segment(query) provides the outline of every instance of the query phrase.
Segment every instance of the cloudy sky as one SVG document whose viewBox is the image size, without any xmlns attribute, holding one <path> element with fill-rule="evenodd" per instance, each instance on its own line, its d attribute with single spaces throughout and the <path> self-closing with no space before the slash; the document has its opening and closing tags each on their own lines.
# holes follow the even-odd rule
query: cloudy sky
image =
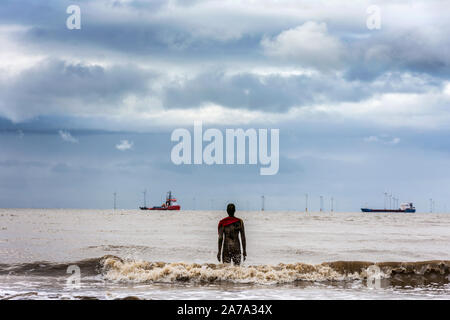
<svg viewBox="0 0 450 320">
<path fill-rule="evenodd" d="M 104 0 L 76 1 L 54 0 L 2 0 L 0 4 L 0 207 L 42 207 L 111 208 L 113 192 L 117 192 L 119 208 L 135 208 L 142 203 L 142 190 L 148 189 L 148 204 L 159 204 L 165 191 L 172 189 L 185 209 L 221 209 L 231 200 L 242 209 L 258 209 L 264 193 L 267 209 L 304 210 L 304 194 L 308 192 L 311 210 L 319 210 L 319 195 L 324 196 L 327 211 L 333 196 L 338 210 L 358 210 L 362 205 L 383 206 L 384 192 L 389 192 L 403 201 L 414 201 L 420 211 L 429 211 L 429 199 L 433 197 L 437 211 L 450 210 L 450 24 L 447 1 L 368 1 L 198 0 Z M 276 176 L 260 176 L 258 165 L 174 165 L 170 159 L 172 131 L 177 128 L 193 129 L 194 120 L 201 120 L 205 128 L 280 129 L 280 169 Z M 66 25 L 68 6 L 76 4 L 81 8 L 81 30 L 69 30 Z M 367 28 L 374 4 L 380 11 L 380 29 Z"/>
</svg>

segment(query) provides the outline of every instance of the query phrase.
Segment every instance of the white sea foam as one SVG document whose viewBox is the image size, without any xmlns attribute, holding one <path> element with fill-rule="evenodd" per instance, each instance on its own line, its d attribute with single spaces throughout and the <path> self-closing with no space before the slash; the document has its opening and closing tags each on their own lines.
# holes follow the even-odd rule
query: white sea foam
<svg viewBox="0 0 450 320">
<path fill-rule="evenodd" d="M 226 281 L 237 283 L 266 284 L 276 284 L 291 283 L 297 281 L 309 281 L 313 282 L 362 280 L 372 276 L 373 266 L 380 272 L 376 275 L 381 279 L 394 278 L 403 282 L 425 281 L 429 278 L 435 281 L 445 281 L 450 271 L 450 261 L 397 262 L 387 262 L 375 264 L 371 262 L 349 261 L 340 261 L 314 265 L 302 263 L 289 264 L 246 266 L 236 266 L 220 264 L 200 264 L 178 263 L 152 262 L 129 260 L 123 260 L 117 257 L 107 256 L 100 261 L 101 267 L 106 279 L 121 282 L 133 282 L 137 283 L 146 282 L 176 282 L 183 281 L 207 283 Z"/>
</svg>

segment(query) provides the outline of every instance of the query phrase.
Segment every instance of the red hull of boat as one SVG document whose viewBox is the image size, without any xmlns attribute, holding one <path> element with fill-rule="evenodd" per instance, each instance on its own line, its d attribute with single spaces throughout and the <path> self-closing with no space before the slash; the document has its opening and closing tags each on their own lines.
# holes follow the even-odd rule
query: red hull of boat
<svg viewBox="0 0 450 320">
<path fill-rule="evenodd" d="M 157 210 L 161 211 L 174 210 L 180 210 L 180 206 L 178 205 L 174 205 L 176 206 L 162 207 L 145 208 L 141 208 L 141 210 Z"/>
</svg>

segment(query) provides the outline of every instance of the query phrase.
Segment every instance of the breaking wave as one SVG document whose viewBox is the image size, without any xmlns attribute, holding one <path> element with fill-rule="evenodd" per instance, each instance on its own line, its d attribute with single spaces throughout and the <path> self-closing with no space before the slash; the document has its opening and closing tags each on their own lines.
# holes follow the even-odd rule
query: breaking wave
<svg viewBox="0 0 450 320">
<path fill-rule="evenodd" d="M 147 283 L 151 282 L 168 283 L 182 282 L 207 283 L 225 282 L 255 284 L 279 284 L 294 283 L 300 281 L 316 282 L 365 280 L 369 277 L 374 276 L 374 269 L 378 272 L 376 276 L 386 280 L 393 285 L 407 285 L 411 286 L 424 285 L 435 283 L 441 284 L 450 283 L 450 260 L 439 260 L 415 262 L 386 262 L 376 263 L 360 261 L 347 261 L 325 262 L 317 265 L 301 263 L 270 265 L 238 266 L 219 264 L 210 264 L 153 262 L 121 259 L 115 256 L 108 255 L 100 258 L 84 260 L 72 263 L 56 264 L 41 262 L 19 265 L 0 265 L 0 274 L 32 275 L 53 276 L 67 276 L 67 266 L 72 265 L 78 265 L 83 276 L 90 275 L 102 275 L 105 280 L 117 282 Z"/>
<path fill-rule="evenodd" d="M 112 281 L 129 282 L 175 282 L 184 281 L 206 283 L 211 283 L 225 281 L 239 283 L 262 284 L 273 284 L 292 283 L 298 281 L 339 281 L 364 280 L 373 275 L 374 265 L 378 267 L 380 278 L 389 279 L 397 284 L 416 285 L 430 283 L 449 283 L 450 267 L 450 261 L 397 262 L 390 262 L 378 263 L 355 261 L 347 261 L 327 262 L 315 265 L 300 263 L 288 264 L 245 266 L 241 267 L 219 264 L 197 264 L 153 262 L 125 260 L 115 257 L 107 257 L 101 261 L 105 278 Z"/>
</svg>

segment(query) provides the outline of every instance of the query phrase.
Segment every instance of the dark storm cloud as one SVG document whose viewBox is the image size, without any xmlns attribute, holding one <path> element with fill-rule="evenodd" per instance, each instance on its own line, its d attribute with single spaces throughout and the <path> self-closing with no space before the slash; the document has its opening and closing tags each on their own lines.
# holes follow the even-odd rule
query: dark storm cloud
<svg viewBox="0 0 450 320">
<path fill-rule="evenodd" d="M 373 32 L 355 22 L 345 23 L 331 12 L 328 21 L 292 17 L 283 24 L 267 17 L 285 17 L 287 13 L 280 11 L 260 15 L 238 4 L 234 9 L 222 10 L 219 2 L 180 1 L 169 3 L 165 1 L 61 1 L 5 0 L 0 7 L 0 16 L 3 24 L 24 26 L 24 30 L 8 35 L 28 50 L 28 55 L 34 53 L 50 57 L 44 62 L 21 71 L 17 78 L 7 79 L 0 89 L 0 115 L 18 122 L 37 116 L 58 116 L 73 117 L 89 115 L 83 122 L 97 123 L 107 123 L 101 117 L 107 118 L 120 108 L 128 94 L 138 98 L 150 96 L 158 107 L 160 103 L 166 108 L 197 108 L 206 103 L 215 103 L 227 108 L 284 112 L 295 106 L 309 106 L 347 102 L 360 102 L 379 94 L 394 92 L 422 93 L 443 86 L 450 73 L 450 43 L 446 35 L 444 22 L 436 20 L 436 25 L 427 22 L 422 26 L 391 28 L 388 24 Z M 68 30 L 65 25 L 66 9 L 69 4 L 81 5 L 82 30 Z M 284 76 L 275 72 L 265 76 L 249 71 L 268 68 L 276 69 L 311 68 L 316 72 L 311 76 L 301 75 Z M 108 68 L 89 61 L 92 57 L 96 61 L 106 60 Z M 151 92 L 149 83 L 154 79 L 159 92 Z M 334 55 L 331 72 L 325 61 Z M 137 108 L 128 112 L 136 118 L 140 116 Z M 313 51 L 300 54 L 303 47 L 313 47 Z M 321 37 L 314 47 L 311 42 L 315 35 Z M 403 79 L 403 73 L 412 76 L 415 80 Z M 145 63 L 145 71 L 134 65 Z M 177 79 L 189 79 L 181 83 Z M 187 10 L 185 15 L 180 7 Z"/>
<path fill-rule="evenodd" d="M 443 30 L 447 27 L 435 25 L 429 35 L 423 30 L 424 26 L 406 30 L 389 30 L 383 31 L 377 34 L 371 34 L 371 37 L 349 43 L 347 53 L 347 60 L 345 71 L 346 79 L 357 79 L 365 81 L 371 81 L 386 72 L 409 72 L 421 74 L 438 78 L 450 79 L 450 41 Z"/>
<path fill-rule="evenodd" d="M 81 29 L 73 32 L 62 25 L 54 27 L 46 25 L 33 26 L 16 39 L 38 51 L 44 46 L 52 48 L 56 52 L 62 52 L 75 50 L 82 53 L 90 52 L 102 55 L 106 53 L 116 53 L 125 54 L 129 57 L 146 57 L 151 58 L 158 57 L 175 62 L 179 60 L 197 62 L 205 59 L 214 61 L 218 59 L 225 58 L 233 61 L 238 60 L 263 59 L 260 49 L 261 35 L 257 34 L 242 35 L 238 38 L 225 41 L 219 39 L 199 37 L 195 35 L 189 30 L 170 23 L 158 23 L 151 21 L 140 22 L 132 21 L 124 23 L 110 21 L 94 22 L 90 25 L 88 21 L 83 20 L 83 25 Z"/>
<path fill-rule="evenodd" d="M 324 79 L 316 79 L 305 76 L 298 76 L 284 77 L 275 75 L 262 77 L 252 74 L 240 74 L 232 76 L 227 76 L 220 72 L 218 73 L 203 74 L 181 85 L 176 84 L 166 89 L 164 100 L 164 105 L 168 107 L 181 108 L 191 108 L 209 102 L 233 108 L 257 109 L 275 112 L 285 111 L 295 105 L 300 106 L 313 103 L 319 100 L 329 100 L 335 95 L 334 99 L 342 99 L 359 100 L 362 94 L 366 97 L 368 93 L 356 92 L 348 85 L 349 90 L 345 90 L 345 83 L 340 83 L 341 90 L 336 90 L 335 83 L 328 78 Z"/>
<path fill-rule="evenodd" d="M 0 89 L 0 111 L 14 119 L 26 119 L 39 114 L 72 112 L 76 113 L 87 106 L 97 105 L 99 109 L 106 105 L 113 108 L 117 101 L 129 94 L 141 94 L 149 92 L 148 83 L 152 75 L 133 66 L 127 65 L 107 68 L 97 65 L 87 65 L 80 63 L 71 63 L 55 59 L 49 59 L 21 73 L 19 77 L 8 83 Z"/>
<path fill-rule="evenodd" d="M 172 108 L 193 108 L 209 102 L 232 108 L 253 109 L 275 112 L 283 112 L 294 106 L 300 106 L 326 103 L 357 102 L 368 98 L 377 93 L 400 92 L 424 92 L 433 87 L 439 88 L 441 83 L 432 78 L 427 77 L 409 81 L 401 78 L 401 74 L 396 73 L 382 76 L 377 79 L 382 83 L 370 84 L 356 80 L 347 82 L 338 75 L 329 74 L 325 75 L 294 75 L 290 76 L 272 75 L 264 76 L 246 73 L 229 76 L 221 72 L 202 74 L 181 84 L 177 83 L 167 86 L 163 99 L 165 107 Z"/>
<path fill-rule="evenodd" d="M 167 1 L 67 1 L 3 0 L 0 9 L 0 16 L 2 23 L 31 27 L 19 39 L 31 46 L 49 46 L 57 52 L 74 49 L 99 51 L 102 55 L 104 50 L 120 52 L 129 55 L 156 55 L 167 58 L 200 60 L 205 59 L 219 62 L 225 58 L 229 61 L 244 61 L 254 59 L 262 59 L 261 43 L 266 36 L 276 36 L 288 30 L 292 30 L 308 22 L 305 18 L 289 19 L 290 24 L 281 25 L 277 18 L 271 20 L 252 11 L 240 12 L 225 11 L 215 20 L 211 20 L 208 14 L 220 12 L 220 5 L 208 7 L 209 11 L 201 9 L 194 18 L 188 14 L 182 15 L 182 11 L 172 12 L 173 8 L 186 7 L 191 8 L 205 2 L 193 1 L 175 1 L 169 7 Z M 424 25 L 394 29 L 384 26 L 376 32 L 370 32 L 362 25 L 340 21 L 337 17 L 329 16 L 327 36 L 341 44 L 345 50 L 340 67 L 348 79 L 371 81 L 383 73 L 391 71 L 423 73 L 439 77 L 448 77 L 450 73 L 450 45 L 445 29 L 449 27 L 441 21 Z M 82 29 L 72 32 L 65 27 L 66 7 L 72 4 L 79 4 L 82 9 Z M 277 62 L 295 66 L 299 60 L 266 58 L 265 63 Z M 236 36 L 224 37 L 220 35 L 236 27 Z M 333 33 L 333 27 L 339 29 L 342 24 L 346 25 L 346 31 L 339 34 Z M 362 36 L 348 40 L 346 34 L 354 34 Z M 228 20 L 237 22 L 236 24 L 225 24 Z M 324 52 L 330 56 L 336 52 Z M 124 10 L 125 14 L 121 17 L 120 10 Z M 245 27 L 237 27 L 241 22 Z M 239 20 L 248 17 L 249 21 Z"/>
<path fill-rule="evenodd" d="M 130 54 L 144 55 L 153 54 L 195 59 L 204 57 L 221 59 L 226 54 L 231 59 L 255 58 L 261 55 L 261 41 L 268 35 L 275 36 L 289 29 L 294 29 L 307 21 L 300 19 L 288 26 L 280 27 L 280 23 L 275 20 L 269 21 L 250 11 L 245 13 L 251 18 L 247 31 L 243 27 L 236 37 L 220 38 L 220 32 L 207 32 L 209 23 L 211 27 L 218 28 L 207 18 L 208 11 L 198 15 L 199 25 L 193 28 L 191 16 L 170 16 L 167 1 L 132 1 L 128 2 L 116 1 L 65 1 L 3 0 L 0 9 L 1 23 L 8 24 L 23 25 L 29 27 L 22 39 L 31 45 L 45 45 L 62 46 L 75 43 L 81 48 L 102 50 L 102 48 Z M 371 80 L 388 70 L 419 72 L 448 78 L 450 71 L 450 44 L 445 30 L 447 26 L 438 21 L 434 24 L 392 30 L 386 26 L 375 32 L 369 32 L 363 25 L 351 24 L 346 28 L 346 33 L 335 34 L 330 26 L 328 33 L 345 47 L 347 53 L 341 66 L 350 79 Z M 73 33 L 65 27 L 66 7 L 72 4 L 78 4 L 82 9 L 82 29 Z M 202 3 L 197 1 L 176 1 L 171 6 L 180 7 L 191 7 Z M 224 22 L 233 16 L 240 17 L 238 12 L 232 13 L 228 11 L 223 13 Z M 365 35 L 352 40 L 345 38 L 347 33 Z M 329 25 L 339 28 L 342 22 L 334 21 L 331 16 Z M 126 18 L 120 18 L 116 10 L 127 10 Z M 158 16 L 158 12 L 165 12 L 164 16 Z M 229 25 L 229 29 L 233 29 L 234 25 Z M 336 54 L 329 51 L 329 55 Z"/>
<path fill-rule="evenodd" d="M 39 51 L 42 47 L 51 48 L 57 52 L 71 50 L 99 51 L 108 50 L 133 55 L 156 55 L 165 57 L 198 59 L 207 57 L 211 55 L 220 56 L 234 54 L 246 55 L 249 51 L 254 55 L 259 49 L 260 34 L 244 34 L 240 37 L 233 38 L 226 41 L 213 37 L 196 34 L 201 27 L 192 27 L 188 21 L 184 21 L 183 17 L 156 17 L 157 12 L 166 8 L 169 2 L 161 0 L 120 2 L 122 1 L 63 1 L 52 0 L 48 1 L 20 0 L 15 1 L 5 0 L 0 6 L 0 17 L 2 24 L 21 25 L 29 28 L 21 34 L 16 36 L 16 40 Z M 76 4 L 81 7 L 81 30 L 74 31 L 66 29 L 66 20 L 69 15 L 66 12 L 67 6 Z M 180 1 L 172 4 L 182 7 L 188 7 L 194 4 L 198 1 Z M 123 18 L 120 14 L 120 10 L 126 10 L 128 18 Z M 98 53 L 104 55 L 105 51 Z"/>
</svg>

